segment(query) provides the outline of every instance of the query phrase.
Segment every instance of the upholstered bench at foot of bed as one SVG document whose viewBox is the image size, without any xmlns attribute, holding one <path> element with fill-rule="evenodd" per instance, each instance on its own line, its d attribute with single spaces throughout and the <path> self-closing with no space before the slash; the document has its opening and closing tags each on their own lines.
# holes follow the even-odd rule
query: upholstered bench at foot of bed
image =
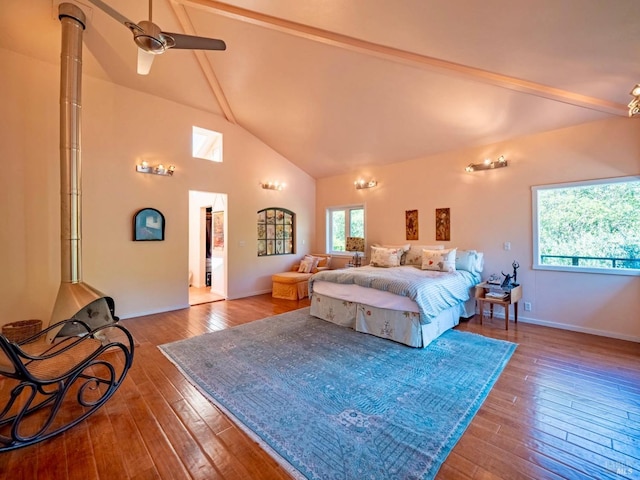
<svg viewBox="0 0 640 480">
<path fill-rule="evenodd" d="M 309 278 L 313 275 L 310 273 L 304 273 L 291 271 L 272 275 L 272 297 L 281 299 L 296 300 L 308 297 L 308 288 Z"/>
</svg>

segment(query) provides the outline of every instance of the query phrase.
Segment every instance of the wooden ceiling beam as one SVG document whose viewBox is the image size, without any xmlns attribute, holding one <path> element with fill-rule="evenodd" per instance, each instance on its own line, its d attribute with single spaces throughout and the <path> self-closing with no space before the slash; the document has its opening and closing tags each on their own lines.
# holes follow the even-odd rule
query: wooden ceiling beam
<svg viewBox="0 0 640 480">
<path fill-rule="evenodd" d="M 209 86 L 211 89 L 226 119 L 233 124 L 238 124 L 230 105 L 218 80 L 213 67 L 203 51 L 199 50 L 192 50 Z M 184 32 L 189 35 L 197 35 L 190 20 L 186 11 L 183 6 L 170 1 L 170 5 Z"/>
<path fill-rule="evenodd" d="M 363 40 L 242 8 L 223 3 L 216 0 L 173 0 L 182 4 L 198 8 L 234 19 L 299 37 L 400 63 L 429 68 L 447 72 L 476 81 L 543 98 L 618 116 L 628 116 L 628 109 L 626 105 L 580 94 L 538 83 L 424 55 Z"/>
</svg>

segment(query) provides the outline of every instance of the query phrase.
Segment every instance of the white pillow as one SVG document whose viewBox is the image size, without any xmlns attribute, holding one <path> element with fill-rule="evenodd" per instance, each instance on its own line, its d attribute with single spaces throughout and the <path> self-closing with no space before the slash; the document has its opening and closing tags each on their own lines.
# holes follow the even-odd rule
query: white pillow
<svg viewBox="0 0 640 480">
<path fill-rule="evenodd" d="M 395 267 L 400 266 L 400 257 L 403 252 L 399 249 L 395 248 L 391 248 L 377 247 L 371 246 L 371 256 L 370 265 L 378 267 Z"/>
<path fill-rule="evenodd" d="M 300 273 L 311 273 L 313 269 L 317 266 L 318 259 L 312 256 L 306 255 L 301 262 L 298 271 Z"/>
<path fill-rule="evenodd" d="M 440 250 L 444 249 L 444 245 L 411 245 L 408 251 L 405 256 L 404 263 L 405 265 L 409 265 L 422 266 L 422 252 L 424 249 L 433 250 Z"/>
<path fill-rule="evenodd" d="M 464 270 L 473 273 L 482 273 L 484 264 L 483 253 L 475 250 L 457 250 L 455 264 L 457 270 Z"/>
<path fill-rule="evenodd" d="M 456 248 L 451 249 L 433 250 L 423 249 L 422 256 L 422 264 L 421 268 L 424 270 L 429 270 L 445 272 L 452 272 L 456 271 Z"/>
</svg>

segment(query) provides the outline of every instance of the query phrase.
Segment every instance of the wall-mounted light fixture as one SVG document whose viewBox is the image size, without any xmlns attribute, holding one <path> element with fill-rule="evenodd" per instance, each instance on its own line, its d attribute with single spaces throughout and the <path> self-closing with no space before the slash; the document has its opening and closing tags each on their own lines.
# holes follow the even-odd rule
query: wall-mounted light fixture
<svg viewBox="0 0 640 480">
<path fill-rule="evenodd" d="M 263 189 L 275 190 L 279 190 L 279 191 L 283 190 L 286 186 L 286 184 L 285 183 L 281 183 L 276 181 L 277 182 L 263 182 L 260 184 Z"/>
<path fill-rule="evenodd" d="M 358 189 L 362 189 L 371 188 L 377 186 L 377 181 L 375 180 L 366 181 L 362 179 L 361 179 L 354 181 L 355 188 Z"/>
<path fill-rule="evenodd" d="M 638 84 L 631 90 L 630 94 L 633 98 L 628 105 L 629 109 L 629 118 L 640 114 L 640 84 Z"/>
<path fill-rule="evenodd" d="M 136 171 L 140 173 L 146 173 L 151 174 L 168 176 L 172 176 L 176 168 L 173 164 L 166 167 L 162 164 L 154 166 L 149 165 L 147 161 L 144 161 L 137 165 L 136 166 Z"/>
<path fill-rule="evenodd" d="M 507 161 L 502 154 L 497 160 L 493 161 L 490 159 L 485 159 L 483 163 L 474 164 L 470 164 L 464 169 L 468 172 L 472 172 L 482 170 L 487 170 L 505 167 L 509 165 Z"/>
</svg>

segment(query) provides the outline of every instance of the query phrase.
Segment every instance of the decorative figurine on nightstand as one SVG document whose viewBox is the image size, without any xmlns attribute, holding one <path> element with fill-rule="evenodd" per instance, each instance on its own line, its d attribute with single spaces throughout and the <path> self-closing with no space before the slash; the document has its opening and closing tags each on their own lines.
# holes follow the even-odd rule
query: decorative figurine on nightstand
<svg viewBox="0 0 640 480">
<path fill-rule="evenodd" d="M 500 286 L 501 288 L 506 290 L 511 289 L 512 285 L 512 275 L 501 272 L 504 277 L 505 277 Z"/>
<path fill-rule="evenodd" d="M 505 277 L 501 285 L 502 288 L 510 289 L 519 285 L 517 282 L 517 270 L 520 266 L 518 262 L 514 260 L 512 264 L 513 270 L 513 274 L 505 274 L 501 272 L 504 277 Z"/>
<path fill-rule="evenodd" d="M 517 270 L 520 266 L 518 262 L 514 260 L 512 264 L 513 269 L 512 280 L 512 286 L 514 287 L 519 285 L 517 282 Z"/>
</svg>

